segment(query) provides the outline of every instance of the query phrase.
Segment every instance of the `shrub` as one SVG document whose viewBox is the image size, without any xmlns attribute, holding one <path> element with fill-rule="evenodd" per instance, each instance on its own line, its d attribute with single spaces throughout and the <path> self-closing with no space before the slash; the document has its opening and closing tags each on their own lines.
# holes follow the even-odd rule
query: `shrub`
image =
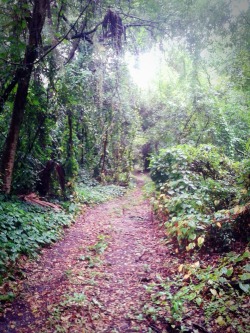
<svg viewBox="0 0 250 333">
<path fill-rule="evenodd" d="M 233 208 L 240 203 L 242 189 L 237 182 L 239 163 L 235 163 L 223 154 L 218 148 L 207 145 L 202 145 L 196 148 L 188 145 L 184 145 L 162 150 L 159 155 L 152 157 L 150 168 L 151 168 L 151 176 L 156 185 L 159 193 L 153 201 L 153 206 L 157 215 L 165 224 L 167 234 L 176 239 L 181 247 L 184 247 L 189 250 L 200 247 L 205 243 L 214 243 L 216 250 L 225 250 L 231 247 L 234 241 L 237 237 L 237 232 L 242 229 L 241 224 L 243 220 L 241 215 L 242 211 L 235 212 Z M 245 225 L 245 234 L 249 233 L 249 224 Z"/>
</svg>

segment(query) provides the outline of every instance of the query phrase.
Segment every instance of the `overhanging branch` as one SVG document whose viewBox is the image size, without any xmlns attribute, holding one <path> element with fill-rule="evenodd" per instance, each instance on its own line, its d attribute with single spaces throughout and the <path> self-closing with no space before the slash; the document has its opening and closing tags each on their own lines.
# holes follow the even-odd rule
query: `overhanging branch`
<svg viewBox="0 0 250 333">
<path fill-rule="evenodd" d="M 86 37 L 92 34 L 97 31 L 98 27 L 103 24 L 103 21 L 102 21 L 100 22 L 91 30 L 86 32 L 82 32 L 74 35 L 71 37 L 71 39 L 82 38 L 87 40 L 88 42 L 88 37 Z"/>
</svg>

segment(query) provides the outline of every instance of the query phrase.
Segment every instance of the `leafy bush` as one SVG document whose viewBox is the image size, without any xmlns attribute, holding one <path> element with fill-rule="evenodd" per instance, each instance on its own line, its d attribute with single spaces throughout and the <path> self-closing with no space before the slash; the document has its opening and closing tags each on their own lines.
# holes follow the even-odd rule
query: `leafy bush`
<svg viewBox="0 0 250 333">
<path fill-rule="evenodd" d="M 85 169 L 80 169 L 78 177 L 78 182 L 79 184 L 83 184 L 90 187 L 95 186 L 96 186 L 100 183 L 94 178 L 90 176 L 92 175 Z"/>
<path fill-rule="evenodd" d="M 228 250 L 236 237 L 236 229 L 242 229 L 240 226 L 242 220 L 238 215 L 243 212 L 239 206 L 239 211 L 232 209 L 241 201 L 241 193 L 242 189 L 237 182 L 239 164 L 233 162 L 214 146 L 202 145 L 197 148 L 190 146 L 184 145 L 166 149 L 161 151 L 159 155 L 152 158 L 151 163 L 151 176 L 155 183 L 160 193 L 153 201 L 153 206 L 158 217 L 165 223 L 167 234 L 177 239 L 179 245 L 187 250 L 191 250 L 197 247 L 201 247 L 204 243 L 211 242 L 216 246 L 217 250 Z M 245 223 L 245 235 L 249 235 L 249 224 Z"/>
<path fill-rule="evenodd" d="M 158 186 L 162 186 L 167 181 L 176 181 L 191 177 L 192 181 L 192 175 L 196 179 L 200 176 L 204 179 L 210 178 L 216 180 L 222 180 L 232 182 L 232 178 L 235 174 L 236 170 L 235 164 L 216 147 L 209 145 L 201 145 L 197 148 L 187 145 L 182 145 L 171 148 L 161 150 L 159 156 L 153 156 L 150 163 L 151 175 L 152 178 Z M 192 189 L 192 183 L 188 184 Z"/>
</svg>

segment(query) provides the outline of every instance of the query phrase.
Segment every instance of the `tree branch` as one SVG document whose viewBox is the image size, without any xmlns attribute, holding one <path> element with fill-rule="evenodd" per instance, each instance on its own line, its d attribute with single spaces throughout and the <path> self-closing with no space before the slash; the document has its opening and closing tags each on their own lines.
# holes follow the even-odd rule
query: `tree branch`
<svg viewBox="0 0 250 333">
<path fill-rule="evenodd" d="M 145 27 L 158 28 L 150 23 L 146 23 L 148 24 L 144 23 L 133 23 L 129 24 L 123 26 L 126 28 L 135 27 Z"/>
<path fill-rule="evenodd" d="M 72 48 L 66 61 L 65 64 L 66 65 L 72 60 L 79 45 L 80 41 L 80 39 L 75 39 L 72 44 Z M 81 28 L 81 33 L 82 33 L 86 26 L 86 20 L 82 23 Z"/>
<path fill-rule="evenodd" d="M 82 38 L 83 38 L 87 40 L 86 36 L 87 36 L 95 32 L 97 31 L 95 30 L 97 30 L 99 26 L 103 24 L 103 21 L 99 22 L 92 30 L 86 32 L 82 32 L 72 36 L 71 39 Z"/>
<path fill-rule="evenodd" d="M 74 30 L 76 25 L 82 16 L 89 6 L 92 0 L 89 0 L 87 4 L 81 12 L 76 20 L 69 30 L 60 38 L 56 44 L 49 48 L 47 52 L 46 52 L 37 60 L 33 63 L 35 64 L 39 63 L 42 60 L 52 51 L 66 39 L 72 30 Z"/>
<path fill-rule="evenodd" d="M 138 20 L 139 21 L 151 24 L 157 24 L 160 22 L 152 21 L 140 18 L 139 17 L 128 14 L 125 13 L 121 11 L 121 12 L 118 13 L 126 17 Z"/>
</svg>

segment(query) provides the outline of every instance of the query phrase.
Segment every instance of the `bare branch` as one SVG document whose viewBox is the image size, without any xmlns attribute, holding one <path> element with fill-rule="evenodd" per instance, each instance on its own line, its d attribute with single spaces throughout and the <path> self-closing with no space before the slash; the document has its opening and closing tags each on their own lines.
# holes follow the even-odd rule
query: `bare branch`
<svg viewBox="0 0 250 333">
<path fill-rule="evenodd" d="M 126 17 L 130 18 L 135 19 L 142 22 L 152 24 L 159 24 L 159 22 L 147 20 L 145 19 L 143 19 L 133 15 L 124 13 L 125 12 L 120 11 L 119 14 Z"/>
</svg>

